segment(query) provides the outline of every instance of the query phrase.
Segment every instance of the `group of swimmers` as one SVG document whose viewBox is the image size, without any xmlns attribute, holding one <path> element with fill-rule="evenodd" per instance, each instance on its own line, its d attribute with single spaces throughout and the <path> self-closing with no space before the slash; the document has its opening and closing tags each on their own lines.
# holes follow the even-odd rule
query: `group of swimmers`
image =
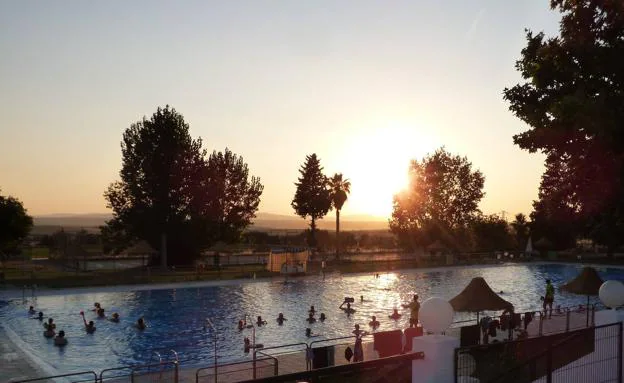
<svg viewBox="0 0 624 383">
<path fill-rule="evenodd" d="M 57 346 L 65 346 L 68 342 L 64 331 L 60 330 L 58 334 L 55 332 L 56 326 L 54 319 L 50 317 L 47 322 L 42 323 L 45 330 L 43 334 L 45 338 L 54 338 L 54 344 Z M 106 317 L 104 308 L 101 307 L 100 303 L 96 302 L 93 309 L 91 311 L 95 312 L 98 319 L 106 319 L 115 323 L 120 323 L 120 318 L 119 314 L 115 312 L 108 318 Z M 86 332 L 89 334 L 93 334 L 97 329 L 93 320 L 87 322 L 85 316 L 84 311 L 80 311 L 80 316 L 82 317 Z M 139 330 L 144 330 L 147 326 L 143 318 L 139 318 L 134 326 Z M 38 312 L 37 316 L 30 318 L 41 321 L 45 320 L 43 312 Z M 33 314 L 37 313 L 33 306 L 30 306 L 28 313 Z"/>
</svg>

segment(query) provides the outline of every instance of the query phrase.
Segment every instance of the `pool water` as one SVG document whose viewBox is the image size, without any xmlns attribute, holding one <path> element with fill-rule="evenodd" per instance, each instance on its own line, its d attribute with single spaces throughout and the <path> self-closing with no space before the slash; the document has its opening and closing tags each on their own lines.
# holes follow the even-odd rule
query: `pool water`
<svg viewBox="0 0 624 383">
<path fill-rule="evenodd" d="M 149 362 L 154 350 L 164 353 L 170 349 L 175 350 L 187 366 L 206 366 L 212 364 L 215 337 L 220 363 L 249 358 L 243 351 L 243 338 L 252 336 L 251 330 L 238 331 L 236 324 L 246 313 L 255 319 L 259 314 L 269 323 L 256 330 L 256 342 L 271 346 L 349 335 L 356 322 L 366 329 L 371 316 L 376 315 L 381 324 L 378 331 L 406 328 L 409 320 L 409 310 L 400 308 L 400 304 L 409 302 L 414 293 L 420 294 L 421 302 L 434 295 L 450 299 L 461 291 L 473 277 L 483 276 L 495 292 L 503 291 L 502 297 L 514 304 L 517 312 L 540 308 L 546 278 L 550 278 L 556 287 L 579 274 L 580 266 L 555 264 L 538 264 L 423 270 L 411 270 L 382 274 L 377 278 L 371 274 L 342 276 L 338 274 L 294 279 L 285 284 L 283 280 L 263 281 L 215 286 L 96 293 L 64 294 L 38 297 L 35 301 L 12 300 L 0 308 L 0 322 L 10 336 L 22 348 L 49 371 L 61 373 L 88 370 L 100 371 L 107 368 Z M 47 317 L 53 317 L 58 330 L 65 330 L 69 343 L 65 348 L 54 347 L 53 340 L 44 338 L 42 322 L 28 318 L 28 305 L 33 305 Z M 586 297 L 557 292 L 554 305 L 576 305 L 586 303 Z M 91 310 L 94 302 L 100 302 L 107 314 L 120 313 L 120 324 L 97 318 Z M 317 311 L 325 313 L 328 320 L 309 325 L 305 320 L 310 305 L 314 305 Z M 613 268 L 597 268 L 603 279 L 624 280 L 624 270 Z M 348 317 L 338 308 L 346 295 L 357 298 L 352 307 L 357 311 Z M 85 334 L 80 311 L 84 311 L 87 319 L 95 322 L 97 329 L 94 334 Z M 133 325 L 138 317 L 144 317 L 149 327 L 140 333 Z M 394 306 L 404 315 L 398 322 L 388 319 Z M 218 331 L 205 329 L 205 318 L 211 318 Z M 279 327 L 275 319 L 281 311 L 288 320 Z M 455 321 L 472 318 L 474 314 L 456 313 Z M 305 337 L 306 326 L 320 337 L 312 339 Z M 359 296 L 364 295 L 365 301 L 360 303 Z"/>
</svg>

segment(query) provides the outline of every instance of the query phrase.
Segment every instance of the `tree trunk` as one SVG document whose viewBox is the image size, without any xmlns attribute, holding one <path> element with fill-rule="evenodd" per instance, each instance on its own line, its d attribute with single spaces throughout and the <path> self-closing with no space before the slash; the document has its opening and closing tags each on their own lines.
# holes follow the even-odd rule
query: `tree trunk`
<svg viewBox="0 0 624 383">
<path fill-rule="evenodd" d="M 340 211 L 338 208 L 336 211 L 336 260 L 338 261 L 340 257 Z"/>
<path fill-rule="evenodd" d="M 161 250 L 160 248 L 161 268 L 164 270 L 168 269 L 167 268 L 167 237 L 165 233 L 162 233 L 161 236 Z"/>
<path fill-rule="evenodd" d="M 311 222 L 311 229 L 310 246 L 314 252 L 316 245 L 316 240 L 315 236 L 316 226 L 315 219 L 316 218 L 312 217 Z"/>
</svg>

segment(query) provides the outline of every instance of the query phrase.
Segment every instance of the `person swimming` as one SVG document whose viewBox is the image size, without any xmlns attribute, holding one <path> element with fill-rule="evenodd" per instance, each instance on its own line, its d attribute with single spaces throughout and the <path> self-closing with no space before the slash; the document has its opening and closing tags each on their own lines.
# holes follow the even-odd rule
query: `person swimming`
<svg viewBox="0 0 624 383">
<path fill-rule="evenodd" d="M 135 323 L 135 327 L 139 330 L 145 330 L 147 326 L 143 318 L 142 317 L 138 319 L 136 325 Z"/>
<path fill-rule="evenodd" d="M 44 316 L 43 312 L 39 312 L 38 315 L 38 316 L 30 318 L 32 319 L 36 319 L 42 321 L 43 321 L 44 317 Z"/>
<path fill-rule="evenodd" d="M 28 313 L 29 314 L 35 314 L 36 312 L 36 311 L 33 306 L 30 306 Z"/>
<path fill-rule="evenodd" d="M 283 313 L 279 313 L 278 316 L 278 318 L 276 319 L 279 325 L 282 325 L 284 321 L 288 320 L 284 317 Z"/>
<path fill-rule="evenodd" d="M 53 323 L 53 318 L 48 318 L 48 322 L 43 324 L 43 327 L 47 330 L 54 330 L 56 328 L 56 324 Z"/>
<path fill-rule="evenodd" d="M 101 307 L 100 303 L 96 302 L 94 303 L 94 307 L 91 311 L 97 312 Z"/>
<path fill-rule="evenodd" d="M 241 331 L 245 328 L 245 324 L 244 324 L 243 320 L 239 320 L 238 325 L 238 327 L 237 325 L 239 331 Z"/>
<path fill-rule="evenodd" d="M 65 337 L 65 333 L 62 329 L 55 338 L 54 341 L 54 345 L 57 346 L 62 346 L 60 347 L 67 345 L 67 340 Z"/>
<path fill-rule="evenodd" d="M 311 305 L 310 310 L 309 308 L 309 313 L 315 314 L 313 313 L 315 313 L 315 309 L 314 305 Z"/>
<path fill-rule="evenodd" d="M 320 336 L 318 334 L 314 334 L 311 329 L 312 328 L 306 328 L 305 333 L 306 337 L 310 338 L 311 337 L 316 337 Z"/>
<path fill-rule="evenodd" d="M 310 312 L 309 315 L 310 316 L 306 319 L 308 323 L 315 323 L 316 321 L 316 319 L 314 317 L 314 313 Z"/>
<path fill-rule="evenodd" d="M 393 313 L 388 317 L 394 320 L 398 320 L 401 316 L 401 314 L 397 311 L 399 310 L 395 308 L 394 310 L 393 308 Z"/>
<path fill-rule="evenodd" d="M 43 333 L 44 337 L 49 338 L 51 338 L 55 336 L 55 331 L 52 329 L 45 329 Z"/>
<path fill-rule="evenodd" d="M 109 321 L 117 323 L 120 321 L 120 317 L 118 313 L 116 312 L 114 312 L 109 319 Z"/>
<path fill-rule="evenodd" d="M 376 316 L 372 316 L 371 319 L 373 319 L 369 322 L 369 326 L 370 326 L 374 329 L 378 328 L 380 326 L 380 322 L 378 320 L 377 322 Z"/>
<path fill-rule="evenodd" d="M 93 321 L 89 321 L 88 323 L 85 323 L 85 329 L 87 333 L 91 334 L 95 332 L 96 328 Z"/>
<path fill-rule="evenodd" d="M 98 318 L 105 318 L 105 310 L 103 308 L 99 308 L 97 311 L 97 314 Z"/>
<path fill-rule="evenodd" d="M 322 322 L 324 322 L 326 318 L 326 316 L 323 312 L 322 314 L 321 312 L 319 320 Z"/>
<path fill-rule="evenodd" d="M 263 320 L 261 316 L 258 316 L 257 319 L 256 325 L 259 327 L 263 325 L 265 325 L 268 323 L 264 320 Z"/>
<path fill-rule="evenodd" d="M 348 302 L 346 308 L 344 308 L 343 309 L 342 304 L 340 308 L 346 313 L 349 315 L 355 312 L 355 310 L 351 308 L 350 302 L 349 304 Z"/>
</svg>

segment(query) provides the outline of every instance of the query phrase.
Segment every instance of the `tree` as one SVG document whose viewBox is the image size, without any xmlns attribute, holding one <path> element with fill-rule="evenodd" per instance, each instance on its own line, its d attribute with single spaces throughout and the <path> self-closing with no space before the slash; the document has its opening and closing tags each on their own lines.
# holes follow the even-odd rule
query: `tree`
<svg viewBox="0 0 624 383">
<path fill-rule="evenodd" d="M 508 223 L 496 215 L 489 215 L 487 216 L 479 216 L 471 224 L 475 240 L 475 249 L 478 251 L 486 251 L 488 252 L 500 250 L 508 250 L 514 247 L 514 239 L 510 232 Z"/>
<path fill-rule="evenodd" d="M 549 191 L 542 194 L 546 198 L 557 194 L 565 203 L 565 209 L 573 212 L 588 225 L 588 233 L 596 240 L 607 244 L 611 251 L 624 240 L 624 200 L 620 197 L 624 192 L 624 132 L 621 128 L 624 123 L 624 74 L 622 63 L 624 55 L 624 14 L 621 2 L 614 1 L 551 0 L 551 7 L 562 13 L 559 36 L 546 39 L 543 33 L 527 32 L 527 43 L 516 66 L 525 81 L 505 90 L 504 97 L 510 104 L 510 110 L 530 127 L 527 131 L 514 136 L 514 143 L 530 152 L 542 151 L 545 155 L 547 167 L 560 168 L 561 172 L 544 173 L 541 189 Z M 541 199 L 537 202 L 549 205 L 555 204 Z"/>
<path fill-rule="evenodd" d="M 19 244 L 28 236 L 33 225 L 33 219 L 28 214 L 21 201 L 11 196 L 6 196 L 0 195 L 0 254 L 17 251 Z"/>
<path fill-rule="evenodd" d="M 228 243 L 239 241 L 244 229 L 251 224 L 259 205 L 263 187 L 258 177 L 252 176 L 250 179 L 248 166 L 243 159 L 226 148 L 224 152 L 214 152 L 209 156 L 200 184 L 200 190 L 194 195 L 193 214 L 199 220 L 203 220 L 212 235 L 213 242 L 222 241 Z"/>
<path fill-rule="evenodd" d="M 515 214 L 515 218 L 511 225 L 514 235 L 516 244 L 516 248 L 520 250 L 524 250 L 528 240 L 529 236 L 529 224 L 525 215 L 521 213 Z"/>
<path fill-rule="evenodd" d="M 175 109 L 167 107 L 157 109 L 150 119 L 145 118 L 129 127 L 123 134 L 121 180 L 110 185 L 105 194 L 108 205 L 113 211 L 113 218 L 101 232 L 106 248 L 117 251 L 136 240 L 145 240 L 155 249 L 159 249 L 161 265 L 190 263 L 200 250 L 219 240 L 236 237 L 235 232 L 248 224 L 249 218 L 255 214 L 262 189 L 257 178 L 248 183 L 247 166 L 238 157 L 227 150 L 225 154 L 215 153 L 207 159 L 200 139 L 193 139 L 189 132 L 189 126 Z M 173 259 L 168 259 L 167 253 L 173 254 Z"/>
<path fill-rule="evenodd" d="M 306 155 L 306 161 L 299 170 L 300 176 L 296 184 L 296 192 L 291 204 L 297 215 L 305 219 L 309 216 L 311 221 L 310 224 L 311 236 L 309 245 L 314 248 L 316 244 L 315 234 L 316 230 L 316 221 L 323 218 L 332 207 L 331 191 L 329 190 L 327 177 L 322 173 L 323 169 L 316 154 Z"/>
<path fill-rule="evenodd" d="M 336 210 L 336 258 L 339 259 L 340 249 L 340 212 L 348 197 L 351 185 L 349 179 L 343 179 L 343 175 L 340 173 L 335 173 L 329 180 L 329 186 L 331 194 L 332 207 Z"/>
<path fill-rule="evenodd" d="M 426 246 L 437 240 L 457 249 L 468 247 L 466 235 L 469 225 L 480 213 L 478 205 L 483 196 L 484 177 L 481 172 L 472 170 L 472 165 L 466 158 L 448 153 L 444 148 L 440 148 L 432 155 L 428 155 L 420 161 L 412 160 L 409 167 L 409 187 L 394 196 L 392 217 L 389 223 L 391 231 L 397 236 L 402 246 L 410 248 Z"/>
</svg>

